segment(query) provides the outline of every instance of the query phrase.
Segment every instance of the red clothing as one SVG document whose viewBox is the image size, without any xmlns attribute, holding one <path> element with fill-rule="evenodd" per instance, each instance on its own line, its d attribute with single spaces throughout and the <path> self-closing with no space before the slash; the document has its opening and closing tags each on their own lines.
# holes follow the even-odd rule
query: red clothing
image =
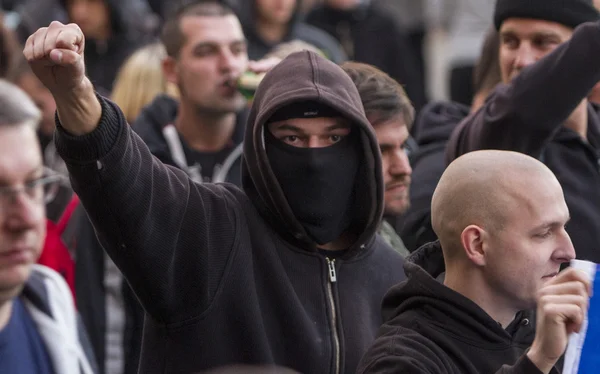
<svg viewBox="0 0 600 374">
<path fill-rule="evenodd" d="M 47 220 L 47 231 L 43 250 L 38 260 L 38 263 L 46 266 L 56 271 L 64 277 L 72 292 L 75 300 L 75 291 L 74 287 L 75 273 L 74 261 L 61 237 L 74 210 L 79 203 L 79 198 L 75 195 L 67 206 L 58 223 Z"/>
</svg>

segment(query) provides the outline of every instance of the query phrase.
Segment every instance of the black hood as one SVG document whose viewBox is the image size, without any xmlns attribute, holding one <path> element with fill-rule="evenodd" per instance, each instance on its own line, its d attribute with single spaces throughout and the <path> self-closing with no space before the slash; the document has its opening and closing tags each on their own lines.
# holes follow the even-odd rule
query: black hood
<svg viewBox="0 0 600 374">
<path fill-rule="evenodd" d="M 337 65 L 313 52 L 303 51 L 290 55 L 267 73 L 258 88 L 249 115 L 244 142 L 244 162 L 242 166 L 243 188 L 256 207 L 281 235 L 301 248 L 316 251 L 316 246 L 294 215 L 272 170 L 267 156 L 263 131 L 266 123 L 277 110 L 291 103 L 303 101 L 317 101 L 335 110 L 354 124 L 359 131 L 362 157 L 363 161 L 357 173 L 355 211 L 356 231 L 360 236 L 349 253 L 373 241 L 383 214 L 383 181 L 379 148 L 375 134 L 367 119 L 356 87 L 348 75 Z"/>
<path fill-rule="evenodd" d="M 470 108 L 460 103 L 439 101 L 427 104 L 421 111 L 415 123 L 412 132 L 415 139 L 420 146 L 426 144 L 442 142 L 448 141 L 452 132 L 461 121 L 469 115 Z"/>
<path fill-rule="evenodd" d="M 446 287 L 437 279 L 445 270 L 442 249 L 438 241 L 424 245 L 405 259 L 404 268 L 407 280 L 390 289 L 383 301 L 383 316 L 385 321 L 391 320 L 417 309 L 420 315 L 428 315 L 430 319 L 439 322 L 439 326 L 447 335 L 460 336 L 462 340 L 468 344 L 490 347 L 496 345 L 500 348 L 512 342 L 528 344 L 532 341 L 535 334 L 532 312 L 520 312 L 513 322 L 505 329 L 471 300 Z"/>
</svg>

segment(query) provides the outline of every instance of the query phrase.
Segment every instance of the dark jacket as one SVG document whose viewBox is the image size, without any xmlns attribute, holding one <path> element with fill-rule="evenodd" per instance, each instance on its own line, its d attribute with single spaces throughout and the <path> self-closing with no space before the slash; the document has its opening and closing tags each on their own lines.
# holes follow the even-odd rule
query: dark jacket
<svg viewBox="0 0 600 374">
<path fill-rule="evenodd" d="M 108 324 L 108 313 L 118 313 L 124 316 L 124 323 L 121 329 L 110 332 L 119 335 L 122 342 L 120 348 L 124 357 L 123 369 L 126 374 L 137 373 L 142 338 L 143 312 L 128 283 L 122 278 L 121 274 L 110 266 L 103 249 L 97 239 L 95 231 L 83 207 L 79 205 L 68 225 L 65 240 L 77 258 L 76 265 L 76 291 L 79 310 L 87 327 L 96 356 L 102 373 L 110 373 L 110 369 L 105 366 L 107 355 L 107 346 L 116 344 L 111 340 L 107 340 Z M 179 167 L 173 159 L 162 131 L 165 126 L 172 123 L 177 115 L 177 101 L 166 95 L 159 95 L 152 103 L 145 107 L 132 127 L 144 141 L 153 155 L 166 164 Z M 226 168 L 221 168 L 222 180 L 241 186 L 241 151 L 246 115 L 242 112 L 238 118 L 238 124 L 232 140 L 236 146 L 225 161 L 231 158 L 231 162 L 226 162 Z M 111 301 L 116 299 L 120 310 L 112 310 Z"/>
<path fill-rule="evenodd" d="M 264 79 L 253 102 L 244 143 L 243 180 L 244 191 L 231 184 L 192 183 L 186 174 L 155 159 L 141 139 L 132 132 L 117 107 L 106 99 L 101 99 L 103 114 L 97 129 L 82 137 L 71 136 L 58 125 L 57 148 L 67 163 L 74 187 L 90 216 L 102 244 L 131 285 L 146 312 L 140 371 L 144 373 L 166 373 L 193 372 L 232 363 L 275 364 L 292 368 L 303 373 L 354 373 L 359 359 L 372 341 L 381 322 L 380 304 L 387 289 L 404 278 L 401 257 L 375 234 L 383 212 L 383 181 L 377 140 L 365 116 L 357 90 L 348 76 L 336 65 L 312 53 L 303 52 L 292 55 L 275 67 Z M 359 171 L 356 205 L 365 211 L 359 216 L 358 239 L 341 258 L 333 260 L 323 257 L 293 215 L 272 172 L 262 143 L 264 124 L 274 111 L 288 103 L 303 100 L 319 100 L 338 110 L 361 129 L 364 165 Z"/>
<path fill-rule="evenodd" d="M 188 147 L 186 142 L 177 132 L 165 133 L 165 127 L 173 124 L 177 116 L 178 104 L 176 100 L 162 93 L 154 99 L 149 105 L 145 107 L 132 125 L 132 129 L 144 140 L 153 155 L 166 164 L 174 166 L 185 170 L 196 167 L 192 158 L 193 151 Z M 208 178 L 213 182 L 229 182 L 241 187 L 241 171 L 242 145 L 246 124 L 247 110 L 239 112 L 236 119 L 236 126 L 229 147 L 230 151 L 223 152 L 221 159 L 215 167 L 215 172 L 212 176 L 204 178 L 205 182 Z M 181 145 L 187 159 L 186 165 L 179 165 L 174 159 L 173 154 L 166 137 L 170 137 Z"/>
<path fill-rule="evenodd" d="M 413 54 L 406 35 L 397 21 L 392 14 L 384 9 L 377 3 L 366 2 L 349 11 L 336 10 L 323 5 L 317 7 L 307 15 L 306 22 L 312 25 L 324 30 L 336 38 L 341 44 L 350 60 L 370 64 L 375 66 L 389 75 L 403 85 L 414 106 L 418 110 L 424 106 L 426 101 L 424 83 L 420 76 L 417 57 Z"/>
<path fill-rule="evenodd" d="M 300 12 L 301 6 L 301 0 L 297 1 L 295 10 L 291 20 L 290 19 L 288 32 L 279 43 L 271 43 L 263 39 L 258 33 L 256 29 L 257 16 L 255 6 L 256 0 L 244 0 L 236 7 L 238 15 L 248 42 L 248 55 L 251 60 L 258 60 L 262 58 L 279 44 L 295 40 L 300 40 L 308 43 L 320 49 L 329 59 L 338 64 L 344 62 L 347 57 L 337 40 L 330 35 L 323 31 L 302 21 Z"/>
<path fill-rule="evenodd" d="M 600 262 L 600 168 L 600 118 L 597 109 L 589 105 L 588 111 L 587 141 L 573 131 L 562 125 L 600 79 L 600 67 L 593 63 L 600 54 L 600 22 L 581 25 L 574 33 L 571 40 L 556 48 L 553 52 L 533 65 L 525 69 L 507 85 L 498 87 L 480 110 L 464 120 L 454 132 L 448 144 L 447 154 L 448 162 L 467 152 L 482 149 L 501 149 L 521 152 L 542 160 L 555 174 L 563 189 L 571 217 L 567 230 L 570 236 L 579 259 Z"/>
<path fill-rule="evenodd" d="M 412 252 L 426 243 L 438 240 L 431 226 L 431 200 L 438 182 L 446 167 L 445 152 L 448 141 L 454 129 L 469 113 L 470 108 L 459 103 L 447 102 L 432 102 L 423 108 L 414 126 L 413 131 L 418 147 L 410 156 L 412 170 L 410 196 L 410 207 L 402 217 L 402 223 L 399 232 L 408 250 Z"/>
<path fill-rule="evenodd" d="M 96 88 L 104 94 L 109 95 L 112 90 L 113 84 L 119 69 L 128 57 L 139 48 L 150 41 L 154 40 L 156 23 L 155 17 L 145 2 L 138 0 L 100 0 L 105 2 L 110 10 L 111 34 L 107 42 L 99 42 L 86 36 L 85 55 L 86 73 Z M 61 4 L 66 8 L 66 0 L 60 0 Z"/>
<path fill-rule="evenodd" d="M 471 300 L 445 286 L 436 279 L 444 272 L 444 261 L 439 241 L 424 246 L 407 258 L 404 267 L 408 279 L 390 290 L 386 296 L 383 305 L 384 323 L 379 331 L 377 340 L 362 359 L 358 373 L 446 374 L 532 374 L 541 373 L 524 354 L 535 338 L 535 326 L 533 312 L 520 312 L 512 323 L 505 329 Z"/>
</svg>

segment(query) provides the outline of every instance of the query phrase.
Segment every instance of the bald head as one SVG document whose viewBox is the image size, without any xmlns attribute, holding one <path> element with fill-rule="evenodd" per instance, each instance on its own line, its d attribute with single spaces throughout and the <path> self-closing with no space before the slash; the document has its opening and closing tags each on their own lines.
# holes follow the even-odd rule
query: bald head
<svg viewBox="0 0 600 374">
<path fill-rule="evenodd" d="M 467 153 L 450 164 L 443 174 L 433 195 L 431 211 L 433 228 L 441 243 L 446 260 L 451 259 L 463 254 L 461 236 L 464 229 L 474 224 L 487 232 L 495 232 L 502 230 L 511 215 L 521 209 L 534 209 L 536 198 L 543 194 L 556 194 L 557 187 L 562 197 L 562 190 L 554 175 L 544 164 L 529 156 L 519 153 L 506 151 L 487 150 Z"/>
</svg>

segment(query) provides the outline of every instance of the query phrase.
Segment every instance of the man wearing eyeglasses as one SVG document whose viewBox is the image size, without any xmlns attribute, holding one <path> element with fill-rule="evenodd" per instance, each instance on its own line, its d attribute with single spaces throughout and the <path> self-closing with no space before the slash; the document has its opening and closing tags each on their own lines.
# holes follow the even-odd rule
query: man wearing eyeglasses
<svg viewBox="0 0 600 374">
<path fill-rule="evenodd" d="M 41 252 L 46 232 L 45 202 L 52 193 L 60 177 L 45 173 L 40 147 L 35 132 L 41 118 L 39 110 L 23 91 L 4 80 L 0 80 L 0 373 L 73 374 L 96 373 L 95 367 L 83 329 L 79 323 L 70 290 L 61 276 L 49 268 L 35 264 Z"/>
</svg>

